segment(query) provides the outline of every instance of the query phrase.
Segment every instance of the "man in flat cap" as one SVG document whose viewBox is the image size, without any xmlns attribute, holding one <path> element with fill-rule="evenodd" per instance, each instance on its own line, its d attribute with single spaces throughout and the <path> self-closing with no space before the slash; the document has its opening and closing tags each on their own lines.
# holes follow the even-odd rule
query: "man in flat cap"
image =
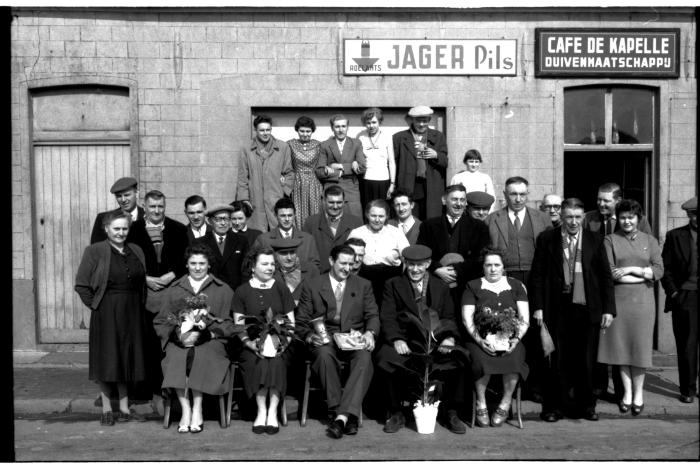
<svg viewBox="0 0 700 465">
<path fill-rule="evenodd" d="M 558 227 L 562 224 L 561 215 L 561 208 L 562 198 L 556 194 L 551 193 L 545 195 L 539 208 L 543 212 L 547 214 L 552 222 L 552 227 Z"/>
<path fill-rule="evenodd" d="M 212 274 L 226 283 L 234 290 L 242 283 L 242 268 L 249 246 L 246 237 L 235 233 L 231 229 L 231 214 L 234 208 L 225 204 L 219 204 L 211 207 L 206 213 L 212 227 L 203 237 L 195 239 L 193 243 L 206 245 L 212 252 L 213 259 L 210 270 Z"/>
<path fill-rule="evenodd" d="M 291 237 L 287 238 L 275 238 L 269 242 L 274 251 L 274 255 L 277 266 L 275 274 L 275 278 L 286 284 L 293 297 L 296 306 L 299 302 L 302 281 L 303 282 L 316 277 L 320 274 L 317 267 L 313 264 L 305 260 L 301 260 L 297 252 L 298 248 L 302 243 L 302 239 L 297 237 Z"/>
<path fill-rule="evenodd" d="M 447 155 L 447 144 L 443 134 L 428 127 L 433 113 L 432 109 L 426 106 L 418 106 L 410 109 L 407 116 L 408 129 L 394 134 L 393 139 L 394 154 L 396 162 L 396 188 L 404 190 L 412 194 L 415 204 L 414 216 L 423 221 L 427 218 L 439 216 L 442 211 L 441 198 L 445 189 L 446 170 L 448 162 Z"/>
<path fill-rule="evenodd" d="M 697 239 L 697 196 L 681 204 L 689 219 L 689 224 L 672 230 L 667 233 L 662 253 L 664 268 L 664 275 L 661 281 L 666 293 L 665 312 L 672 312 L 672 325 L 676 343 L 679 374 L 680 395 L 679 400 L 685 403 L 692 403 L 697 393 L 699 339 L 698 338 L 697 275 L 698 260 Z"/>
<path fill-rule="evenodd" d="M 459 419 L 457 412 L 463 407 L 464 395 L 464 352 L 458 348 L 459 334 L 449 287 L 428 271 L 433 253 L 431 249 L 422 245 L 414 245 L 405 248 L 402 253 L 406 266 L 404 273 L 386 282 L 380 315 L 381 327 L 380 347 L 375 358 L 381 385 L 386 396 L 385 404 L 390 412 L 383 430 L 388 433 L 397 432 L 405 423 L 405 416 L 402 410 L 402 400 L 417 401 L 423 389 L 419 382 L 406 368 L 422 373 L 423 369 L 419 360 L 410 356 L 412 352 L 425 352 L 424 339 L 420 334 L 425 330 L 418 326 L 416 320 L 438 322 L 437 328 L 430 328 L 438 346 L 434 362 L 445 366 L 446 371 L 440 371 L 439 377 L 444 383 L 441 396 L 442 423 L 452 432 L 464 435 L 467 426 Z"/>
<path fill-rule="evenodd" d="M 466 199 L 467 203 L 467 210 L 470 216 L 475 220 L 484 221 L 488 215 L 492 205 L 496 199 L 492 195 L 482 191 L 473 191 L 467 193 Z"/>
<path fill-rule="evenodd" d="M 90 240 L 91 244 L 107 239 L 107 237 L 102 223 L 105 216 L 110 213 L 120 210 L 130 214 L 132 218 L 132 223 L 126 241 L 135 242 L 133 238 L 145 232 L 143 229 L 143 221 L 145 213 L 144 209 L 137 206 L 138 194 L 137 181 L 132 177 L 124 177 L 117 180 L 111 187 L 110 191 L 114 196 L 120 208 L 99 213 L 96 218 L 93 227 Z"/>
</svg>

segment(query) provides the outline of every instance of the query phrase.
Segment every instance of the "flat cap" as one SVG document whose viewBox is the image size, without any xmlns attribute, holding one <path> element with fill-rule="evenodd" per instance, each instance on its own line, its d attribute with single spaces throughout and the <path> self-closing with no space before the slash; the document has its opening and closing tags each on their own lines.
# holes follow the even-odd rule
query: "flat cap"
<svg viewBox="0 0 700 465">
<path fill-rule="evenodd" d="M 422 106 L 416 106 L 410 109 L 408 113 L 409 118 L 410 117 L 420 117 L 429 116 L 433 115 L 433 111 L 430 107 L 420 105 Z"/>
<path fill-rule="evenodd" d="M 469 206 L 480 208 L 490 208 L 495 200 L 493 196 L 485 192 L 481 191 L 474 191 L 467 193 L 466 199 Z"/>
<path fill-rule="evenodd" d="M 685 202 L 681 205 L 681 208 L 687 211 L 696 210 L 697 210 L 697 197 L 693 197 Z"/>
<path fill-rule="evenodd" d="M 218 213 L 218 212 L 225 211 L 229 213 L 231 213 L 235 210 L 232 206 L 225 204 L 217 204 L 207 209 L 206 217 L 212 217 Z"/>
<path fill-rule="evenodd" d="M 290 238 L 278 238 L 271 241 L 270 242 L 271 247 L 276 251 L 294 250 L 302 244 L 302 239 L 297 237 L 297 238 L 292 237 Z"/>
<path fill-rule="evenodd" d="M 136 188 L 137 184 L 137 180 L 132 177 L 122 177 L 115 182 L 112 186 L 110 190 L 111 193 L 115 194 L 122 191 L 133 188 Z"/>
<path fill-rule="evenodd" d="M 404 259 L 414 261 L 419 261 L 431 259 L 432 255 L 432 251 L 429 247 L 422 245 L 412 245 L 403 249 L 402 254 Z"/>
</svg>

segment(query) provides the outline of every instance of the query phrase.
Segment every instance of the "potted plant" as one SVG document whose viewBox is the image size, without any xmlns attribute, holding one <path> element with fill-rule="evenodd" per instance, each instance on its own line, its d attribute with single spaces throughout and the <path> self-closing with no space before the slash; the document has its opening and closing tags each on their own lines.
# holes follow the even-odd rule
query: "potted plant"
<svg viewBox="0 0 700 465">
<path fill-rule="evenodd" d="M 434 432 L 438 409 L 442 382 L 434 377 L 438 372 L 457 368 L 456 363 L 453 359 L 447 360 L 437 350 L 443 340 L 451 336 L 456 336 L 456 328 L 454 324 L 447 324 L 441 321 L 436 311 L 422 304 L 419 307 L 419 316 L 409 312 L 404 313 L 405 317 L 411 322 L 410 353 L 410 362 L 401 367 L 417 376 L 420 382 L 420 390 L 413 409 L 418 434 L 430 434 Z M 455 345 L 452 350 L 460 352 L 467 358 L 469 353 L 462 347 Z"/>
<path fill-rule="evenodd" d="M 510 346 L 510 340 L 517 331 L 522 320 L 517 311 L 510 306 L 502 309 L 493 309 L 487 306 L 484 306 L 477 309 L 474 316 L 474 324 L 481 337 L 491 344 L 496 352 L 503 352 L 508 350 Z"/>
</svg>

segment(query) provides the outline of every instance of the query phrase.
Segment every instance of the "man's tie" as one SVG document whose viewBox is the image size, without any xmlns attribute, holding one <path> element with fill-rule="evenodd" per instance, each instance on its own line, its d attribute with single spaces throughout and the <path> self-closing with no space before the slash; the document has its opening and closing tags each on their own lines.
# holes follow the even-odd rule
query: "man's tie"
<svg viewBox="0 0 700 465">
<path fill-rule="evenodd" d="M 343 294 L 342 283 L 338 283 L 334 292 L 336 303 L 336 312 L 333 318 L 335 322 L 340 322 L 341 309 L 343 298 Z"/>
<path fill-rule="evenodd" d="M 514 226 L 517 232 L 518 231 L 521 229 L 521 222 L 519 217 L 516 213 L 514 224 Z"/>
<path fill-rule="evenodd" d="M 607 218 L 604 222 L 604 235 L 606 235 L 611 234 L 612 230 L 611 218 Z"/>
<path fill-rule="evenodd" d="M 408 225 L 406 223 L 402 223 L 402 228 L 404 235 L 406 235 L 409 229 Z"/>
<path fill-rule="evenodd" d="M 569 255 L 569 259 L 570 261 L 575 260 L 576 256 L 576 236 L 574 235 L 569 235 L 568 237 L 569 241 L 568 243 Z"/>
<path fill-rule="evenodd" d="M 218 236 L 218 247 L 220 251 L 220 252 L 223 256 L 224 250 L 224 236 Z"/>
</svg>

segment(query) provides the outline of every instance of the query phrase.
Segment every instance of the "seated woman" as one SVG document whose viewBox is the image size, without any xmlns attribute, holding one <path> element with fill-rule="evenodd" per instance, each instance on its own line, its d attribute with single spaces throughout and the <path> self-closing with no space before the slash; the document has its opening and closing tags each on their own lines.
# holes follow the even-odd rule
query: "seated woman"
<svg viewBox="0 0 700 465">
<path fill-rule="evenodd" d="M 220 395 L 226 393 L 229 383 L 229 361 L 226 351 L 226 339 L 234 334 L 234 326 L 229 314 L 234 291 L 225 283 L 209 273 L 211 252 L 207 245 L 197 244 L 187 248 L 185 254 L 188 274 L 176 281 L 168 288 L 160 311 L 154 320 L 154 328 L 161 340 L 165 356 L 161 363 L 164 378 L 162 388 L 175 388 L 182 410 L 182 416 L 179 423 L 178 433 L 199 433 L 203 430 L 202 393 Z M 206 315 L 188 331 L 180 331 L 187 325 L 184 316 L 188 313 L 202 313 L 201 308 L 206 308 Z M 188 390 L 192 391 L 193 402 L 190 406 Z"/>
<path fill-rule="evenodd" d="M 526 380 L 529 370 L 525 362 L 525 350 L 523 345 L 519 344 L 528 327 L 529 313 L 526 289 L 520 281 L 503 275 L 504 268 L 502 252 L 487 249 L 484 253 L 483 265 L 484 277 L 468 282 L 462 298 L 462 315 L 464 324 L 472 340 L 467 342 L 466 346 L 472 357 L 471 369 L 475 380 L 476 400 L 476 421 L 481 428 L 490 425 L 485 396 L 486 388 L 492 374 L 503 374 L 503 395 L 490 420 L 491 426 L 501 426 L 506 419 L 513 393 L 520 377 Z M 487 325 L 493 332 L 497 327 L 508 334 L 507 347 L 497 348 L 489 336 L 487 341 Z"/>
<path fill-rule="evenodd" d="M 275 267 L 274 251 L 264 247 L 251 250 L 248 262 L 252 272 L 251 279 L 236 289 L 232 307 L 234 321 L 239 329 L 237 334 L 244 346 L 239 361 L 247 398 L 255 397 L 258 411 L 252 429 L 255 434 L 276 434 L 279 430 L 277 410 L 280 400 L 285 394 L 287 386 L 287 369 L 290 359 L 290 353 L 286 350 L 291 341 L 294 329 L 294 302 L 286 285 L 274 279 Z M 272 350 L 266 342 L 265 333 L 276 337 Z M 278 333 L 269 322 L 272 318 L 283 323 Z M 267 399 L 269 394 L 269 406 Z"/>
</svg>

